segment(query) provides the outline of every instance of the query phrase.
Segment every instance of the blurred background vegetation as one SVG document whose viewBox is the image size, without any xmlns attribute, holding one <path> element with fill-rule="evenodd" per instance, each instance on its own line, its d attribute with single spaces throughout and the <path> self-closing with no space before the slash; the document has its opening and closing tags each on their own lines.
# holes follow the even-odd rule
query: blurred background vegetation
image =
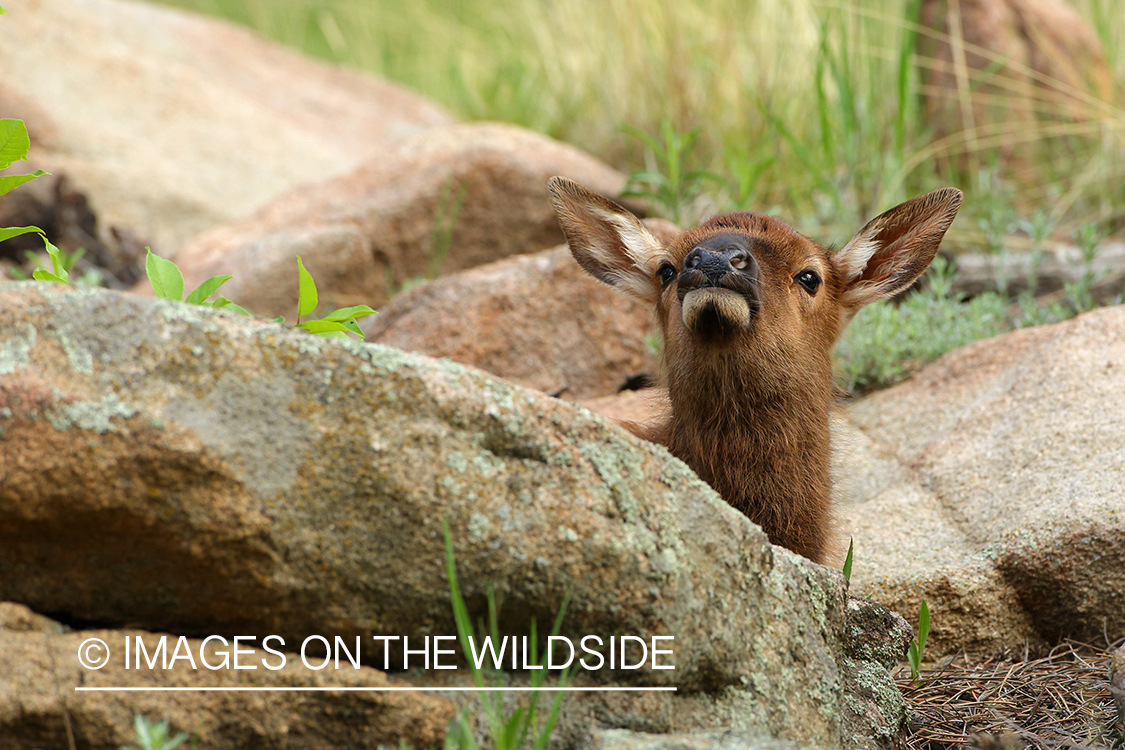
<svg viewBox="0 0 1125 750">
<path fill-rule="evenodd" d="M 870 0 L 842 3 L 789 0 L 388 0 L 160 0 L 167 4 L 228 18 L 315 56 L 393 79 L 440 102 L 464 118 L 514 122 L 582 147 L 633 177 L 632 188 L 668 216 L 686 225 L 716 211 L 749 208 L 773 212 L 824 243 L 842 243 L 873 215 L 903 200 L 942 185 L 955 185 L 967 193 L 963 210 L 945 242 L 947 252 L 1041 253 L 1052 241 L 1078 245 L 1083 235 L 1096 245 L 1125 229 L 1125 122 L 1120 93 L 1125 90 L 1125 15 L 1116 0 L 1069 0 L 1106 52 L 1102 92 L 1029 74 L 1053 93 L 1029 95 L 1019 67 L 999 53 L 981 49 L 986 64 L 964 85 L 1002 115 L 957 128 L 935 120 L 925 101 L 930 73 L 943 64 L 924 50 L 942 41 L 942 31 L 920 24 L 921 0 Z M 1034 286 L 1018 301 L 1000 278 L 996 290 L 1007 298 L 987 303 L 988 319 L 968 322 L 974 337 L 1018 325 L 1056 320 L 1092 306 L 1088 289 L 1074 288 L 1052 307 L 1033 304 Z M 918 320 L 923 336 L 938 336 L 927 327 L 932 311 Z M 960 302 L 961 295 L 940 281 L 946 300 Z M 852 386 L 865 387 L 863 374 L 845 377 Z M 974 314 L 966 304 L 949 325 Z"/>
<path fill-rule="evenodd" d="M 314 56 L 385 76 L 432 97 L 467 119 L 498 120 L 520 124 L 584 148 L 626 172 L 661 166 L 642 140 L 627 134 L 628 127 L 663 142 L 663 124 L 682 137 L 697 129 L 697 141 L 685 158 L 687 170 L 706 169 L 722 179 L 698 186 L 716 208 L 776 206 L 811 233 L 822 226 L 845 237 L 877 211 L 924 190 L 952 183 L 967 191 L 966 207 L 972 219 L 957 224 L 985 241 L 978 219 L 992 220 L 997 199 L 1019 215 L 1046 207 L 1061 232 L 1095 220 L 1106 235 L 1121 228 L 1125 211 L 1125 164 L 1121 160 L 1125 112 L 1074 96 L 1090 108 L 1081 124 L 1040 123 L 1039 128 L 972 138 L 951 134 L 935 143 L 919 100 L 920 74 L 928 62 L 915 55 L 918 0 L 874 0 L 840 4 L 792 0 L 420 0 L 164 0 L 168 4 L 229 18 Z M 1080 0 L 1074 5 L 1099 36 L 1118 90 L 1125 81 L 1125 16 L 1115 0 Z M 1040 181 L 1009 180 L 996 163 L 1001 146 L 1015 138 L 1034 148 Z"/>
</svg>

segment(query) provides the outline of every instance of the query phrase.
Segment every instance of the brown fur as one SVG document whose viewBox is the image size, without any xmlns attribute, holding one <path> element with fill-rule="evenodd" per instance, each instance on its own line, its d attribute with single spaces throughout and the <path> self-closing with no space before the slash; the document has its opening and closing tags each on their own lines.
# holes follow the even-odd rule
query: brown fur
<svg viewBox="0 0 1125 750">
<path fill-rule="evenodd" d="M 761 526 L 773 542 L 821 563 L 831 554 L 832 520 L 828 419 L 832 396 L 832 346 L 858 307 L 906 288 L 927 268 L 960 203 L 960 192 L 946 188 L 897 207 L 870 222 L 844 249 L 834 255 L 774 217 L 747 212 L 717 216 L 666 244 L 659 243 L 629 212 L 565 179 L 554 177 L 549 188 L 574 257 L 589 273 L 653 305 L 664 339 L 665 379 L 672 410 L 663 422 L 650 425 L 622 424 L 640 436 L 665 445 L 731 504 Z M 746 291 L 750 302 L 707 283 L 700 288 L 684 263 L 693 249 L 724 234 L 742 239 L 753 259 L 745 274 L 732 270 L 721 282 L 726 290 Z M 685 290 L 702 290 L 692 303 L 694 311 L 718 294 L 717 316 L 727 324 L 719 335 L 688 327 L 684 318 Z M 822 282 L 813 294 L 794 280 L 803 271 L 813 271 Z M 677 279 L 663 283 L 659 271 L 671 264 Z"/>
</svg>

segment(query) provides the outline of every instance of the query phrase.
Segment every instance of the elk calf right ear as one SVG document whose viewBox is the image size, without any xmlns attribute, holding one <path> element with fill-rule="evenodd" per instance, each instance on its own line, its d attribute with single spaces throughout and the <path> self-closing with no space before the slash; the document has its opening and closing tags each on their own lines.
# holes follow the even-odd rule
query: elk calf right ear
<svg viewBox="0 0 1125 750">
<path fill-rule="evenodd" d="M 661 244 L 631 212 L 565 178 L 553 176 L 548 185 L 552 202 L 571 251 L 580 266 L 595 277 L 649 304 L 655 304 L 660 288 L 655 278 L 663 253 Z"/>
<path fill-rule="evenodd" d="M 841 299 L 846 321 L 862 306 L 890 296 L 910 286 L 930 265 L 946 231 L 955 217 L 962 201 L 962 192 L 953 188 L 943 188 L 896 206 L 870 221 L 833 259 L 844 281 L 844 291 Z"/>
</svg>

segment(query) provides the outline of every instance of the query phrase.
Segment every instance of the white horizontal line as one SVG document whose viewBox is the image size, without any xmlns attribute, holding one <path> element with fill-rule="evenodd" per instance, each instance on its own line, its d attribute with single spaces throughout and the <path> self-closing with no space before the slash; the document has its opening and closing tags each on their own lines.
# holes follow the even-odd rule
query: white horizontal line
<svg viewBox="0 0 1125 750">
<path fill-rule="evenodd" d="M 613 692 L 627 691 L 634 692 L 676 691 L 677 687 L 480 687 L 351 687 L 345 686 L 331 687 L 231 687 L 75 687 L 75 691 L 104 692 L 301 692 L 471 692 Z"/>
</svg>

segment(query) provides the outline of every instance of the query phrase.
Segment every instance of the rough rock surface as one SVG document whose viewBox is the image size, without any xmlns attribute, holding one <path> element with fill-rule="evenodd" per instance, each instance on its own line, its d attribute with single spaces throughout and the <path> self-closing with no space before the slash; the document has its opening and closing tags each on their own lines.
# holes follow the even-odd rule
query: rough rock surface
<svg viewBox="0 0 1125 750">
<path fill-rule="evenodd" d="M 434 129 L 406 141 L 348 175 L 290 192 L 249 218 L 208 232 L 190 242 L 176 258 L 191 288 L 213 274 L 233 274 L 235 278 L 224 287 L 225 296 L 262 315 L 292 315 L 297 286 L 295 256 L 299 255 L 313 274 L 325 305 L 381 304 L 406 281 L 469 268 L 512 255 L 554 247 L 564 240 L 546 191 L 549 177 L 564 173 L 606 195 L 615 196 L 625 187 L 625 177 L 578 149 L 512 125 L 476 123 Z"/>
<path fill-rule="evenodd" d="M 235 25 L 147 3 L 124 0 L 9 0 L 0 42 L 0 101 L 5 116 L 25 119 L 32 138 L 31 166 L 69 175 L 76 188 L 89 195 L 102 227 L 121 226 L 153 243 L 154 250 L 168 257 L 187 239 L 211 227 L 242 217 L 291 187 L 349 171 L 398 140 L 453 119 L 442 108 L 393 84 L 319 63 L 267 41 Z"/>
<path fill-rule="evenodd" d="M 301 666 L 298 654 L 287 654 L 286 665 L 277 671 L 261 667 L 262 663 L 280 665 L 280 657 L 260 651 L 240 657 L 242 665 L 256 665 L 255 670 L 191 670 L 186 660 L 176 661 L 170 668 L 124 667 L 124 642 L 129 639 L 135 654 L 137 637 L 143 641 L 147 653 L 156 654 L 161 635 L 133 630 L 101 630 L 72 632 L 18 604 L 0 603 L 0 652 L 5 658 L 0 674 L 0 750 L 68 747 L 66 729 L 68 720 L 77 746 L 91 750 L 115 750 L 134 741 L 133 718 L 137 712 L 154 721 L 168 719 L 173 730 L 197 736 L 198 746 L 216 750 L 240 750 L 244 748 L 297 748 L 319 750 L 407 745 L 420 748 L 440 746 L 455 708 L 446 699 L 415 692 L 123 692 L 75 691 L 74 687 L 316 687 L 320 686 L 381 687 L 395 685 L 383 673 L 369 667 L 314 672 Z M 75 656 L 88 638 L 100 638 L 112 650 L 110 661 L 100 670 L 82 669 Z M 215 665 L 221 664 L 223 646 L 213 641 L 203 653 Z M 201 642 L 192 638 L 185 642 L 197 660 L 201 653 Z M 166 649 L 174 649 L 178 639 L 167 638 Z"/>
<path fill-rule="evenodd" d="M 453 634 L 439 520 L 444 513 L 452 526 L 459 577 L 472 611 L 481 615 L 488 584 L 498 593 L 501 623 L 524 635 L 529 616 L 548 623 L 567 593 L 574 594 L 563 628 L 564 635 L 675 635 L 675 671 L 603 669 L 587 680 L 678 686 L 654 704 L 686 731 L 729 729 L 835 748 L 893 746 L 906 718 L 884 660 L 903 652 L 908 630 L 892 617 L 871 646 L 851 642 L 858 622 L 839 574 L 769 545 L 764 535 L 663 449 L 633 438 L 583 409 L 493 379 L 476 370 L 379 346 L 322 339 L 266 322 L 132 295 L 32 283 L 0 286 L 0 420 L 5 452 L 0 479 L 0 597 L 75 620 L 185 634 L 275 633 L 296 642 L 308 634 L 411 636 Z M 628 715 L 595 712 L 597 726 L 631 728 Z M 646 705 L 642 700 L 623 713 L 635 717 Z"/>
<path fill-rule="evenodd" d="M 838 432 L 838 473 L 856 549 L 852 581 L 856 591 L 907 615 L 914 614 L 925 597 L 934 616 L 929 651 L 934 656 L 963 649 L 984 653 L 1025 640 L 1053 642 L 1062 637 L 1115 639 L 1125 635 L 1125 358 L 1125 306 L 1100 309 L 1064 323 L 1014 332 L 951 352 L 907 382 L 855 403 Z"/>
<path fill-rule="evenodd" d="M 973 296 L 996 289 L 999 277 L 1007 280 L 1007 293 L 1013 297 L 1031 288 L 1030 279 L 1035 278 L 1035 295 L 1065 293 L 1066 286 L 1081 280 L 1084 274 L 1091 273 L 1097 280 L 1092 291 L 1105 305 L 1125 288 L 1125 242 L 1105 242 L 1099 243 L 1096 256 L 1087 265 L 1078 246 L 1061 244 L 1044 250 L 1042 257 L 1033 263 L 1032 253 L 961 253 L 953 258 L 957 271 L 951 285 L 955 292 Z"/>
<path fill-rule="evenodd" d="M 427 282 L 399 295 L 363 323 L 369 340 L 478 367 L 515 383 L 570 400 L 615 393 L 632 377 L 642 373 L 656 374 L 658 360 L 642 339 L 651 326 L 649 308 L 594 279 L 578 265 L 565 246 L 551 250 L 510 258 Z M 650 220 L 655 232 L 672 226 L 668 222 Z"/>
</svg>

